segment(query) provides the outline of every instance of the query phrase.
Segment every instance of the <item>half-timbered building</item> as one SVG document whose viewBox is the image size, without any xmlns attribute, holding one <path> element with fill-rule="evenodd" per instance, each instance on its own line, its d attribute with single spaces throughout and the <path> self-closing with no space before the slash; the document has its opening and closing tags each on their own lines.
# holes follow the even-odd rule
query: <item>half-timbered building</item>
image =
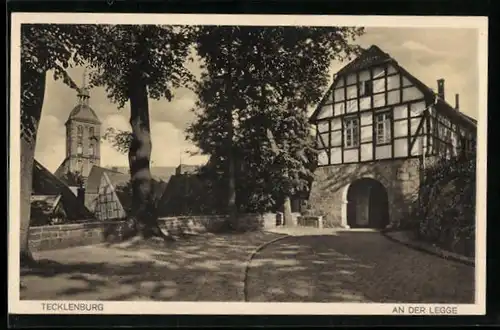
<svg viewBox="0 0 500 330">
<path fill-rule="evenodd" d="M 310 194 L 309 201 L 313 211 L 324 215 L 326 223 L 333 226 L 356 227 L 385 227 L 401 223 L 412 202 L 417 198 L 422 166 L 439 158 L 448 158 L 461 154 L 474 154 L 477 122 L 460 111 L 457 94 L 454 107 L 445 101 L 444 79 L 437 80 L 437 93 L 406 70 L 393 58 L 376 46 L 371 46 L 337 73 L 331 86 L 311 117 L 311 121 L 316 131 L 317 147 L 320 151 L 315 177 Z"/>
</svg>

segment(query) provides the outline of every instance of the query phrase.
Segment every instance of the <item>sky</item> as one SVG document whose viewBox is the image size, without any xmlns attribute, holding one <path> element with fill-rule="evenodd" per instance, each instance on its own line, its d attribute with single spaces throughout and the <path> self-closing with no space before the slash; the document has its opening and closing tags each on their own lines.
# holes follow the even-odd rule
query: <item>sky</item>
<svg viewBox="0 0 500 330">
<path fill-rule="evenodd" d="M 478 31 L 474 29 L 442 28 L 366 28 L 364 35 L 354 41 L 365 48 L 375 44 L 392 57 L 403 67 L 431 88 L 436 89 L 438 79 L 445 78 L 445 93 L 447 102 L 454 106 L 456 92 L 460 95 L 460 108 L 462 112 L 476 119 L 478 114 Z M 204 155 L 190 156 L 187 151 L 196 151 L 196 147 L 191 142 L 186 140 L 184 131 L 195 117 L 191 111 L 196 101 L 196 95 L 188 89 L 179 89 L 174 92 L 173 101 L 161 100 L 150 100 L 151 131 L 153 146 L 151 158 L 151 166 L 176 166 L 180 163 L 196 165 L 204 164 L 208 158 Z M 35 158 L 53 173 L 65 158 L 65 123 L 71 111 L 77 103 L 77 92 L 59 81 L 55 81 L 50 74 L 47 80 L 43 109 L 38 134 Z M 129 109 L 127 104 L 122 110 L 108 100 L 104 88 L 93 88 L 91 92 L 90 105 L 102 122 L 101 133 L 109 127 L 122 130 L 129 130 Z M 101 145 L 101 166 L 128 166 L 127 157 L 113 149 L 109 143 L 103 141 Z M 78 85 L 83 82 L 83 68 L 68 69 L 69 74 Z M 329 75 L 333 80 L 333 74 L 348 62 L 336 62 L 331 63 Z M 194 74 L 199 74 L 199 69 L 195 63 L 189 66 Z"/>
</svg>

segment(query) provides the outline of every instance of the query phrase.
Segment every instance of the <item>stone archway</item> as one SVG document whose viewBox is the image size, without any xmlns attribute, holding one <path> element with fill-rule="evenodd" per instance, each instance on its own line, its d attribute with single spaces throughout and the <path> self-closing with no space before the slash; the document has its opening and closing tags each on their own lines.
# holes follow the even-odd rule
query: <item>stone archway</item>
<svg viewBox="0 0 500 330">
<path fill-rule="evenodd" d="M 379 229 L 384 228 L 390 223 L 389 214 L 389 210 L 388 193 L 383 184 L 376 180 L 371 178 L 362 178 L 354 181 L 346 188 L 344 196 L 343 215 L 343 223 L 346 227 L 353 228 L 375 228 Z"/>
</svg>

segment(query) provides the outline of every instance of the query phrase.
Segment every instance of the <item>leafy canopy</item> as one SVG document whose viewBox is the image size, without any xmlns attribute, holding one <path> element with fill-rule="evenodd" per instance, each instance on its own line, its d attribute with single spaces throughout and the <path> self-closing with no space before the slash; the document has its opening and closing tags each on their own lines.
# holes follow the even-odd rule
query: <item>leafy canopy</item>
<svg viewBox="0 0 500 330">
<path fill-rule="evenodd" d="M 189 137 L 203 152 L 211 155 L 214 162 L 224 162 L 228 152 L 238 157 L 240 165 L 238 179 L 240 191 L 247 195 L 246 204 L 251 200 L 268 205 L 278 201 L 280 197 L 306 190 L 311 176 L 311 166 L 314 162 L 315 152 L 306 109 L 318 103 L 329 80 L 328 72 L 332 61 L 349 58 L 361 49 L 351 42 L 364 32 L 362 28 L 300 27 L 204 27 L 200 31 L 197 43 L 197 51 L 204 60 L 205 70 L 202 80 L 197 86 L 198 102 L 196 108 L 197 120 L 188 130 Z M 229 120 L 233 121 L 234 149 L 228 150 L 225 143 L 228 133 L 225 129 Z"/>
</svg>

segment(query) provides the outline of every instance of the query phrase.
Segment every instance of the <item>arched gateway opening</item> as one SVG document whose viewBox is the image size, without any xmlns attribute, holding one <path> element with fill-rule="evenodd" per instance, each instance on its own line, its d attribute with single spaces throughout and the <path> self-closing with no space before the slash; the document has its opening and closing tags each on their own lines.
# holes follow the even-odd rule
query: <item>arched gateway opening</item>
<svg viewBox="0 0 500 330">
<path fill-rule="evenodd" d="M 379 181 L 369 178 L 363 178 L 352 182 L 347 191 L 347 225 L 351 228 L 385 228 L 389 223 L 388 198 L 387 192 L 384 186 Z"/>
</svg>

